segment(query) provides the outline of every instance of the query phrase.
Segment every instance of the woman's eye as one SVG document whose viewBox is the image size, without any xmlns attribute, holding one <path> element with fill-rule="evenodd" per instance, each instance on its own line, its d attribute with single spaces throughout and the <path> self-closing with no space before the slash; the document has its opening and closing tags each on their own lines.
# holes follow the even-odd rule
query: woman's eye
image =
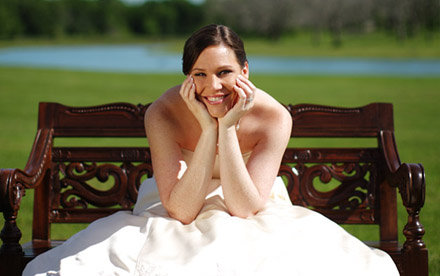
<svg viewBox="0 0 440 276">
<path fill-rule="evenodd" d="M 193 75 L 197 77 L 204 76 L 206 75 L 203 73 L 196 73 Z"/>
<path fill-rule="evenodd" d="M 220 71 L 218 75 L 222 76 L 220 75 L 226 75 L 232 72 L 231 70 L 222 70 L 224 71 Z"/>
</svg>

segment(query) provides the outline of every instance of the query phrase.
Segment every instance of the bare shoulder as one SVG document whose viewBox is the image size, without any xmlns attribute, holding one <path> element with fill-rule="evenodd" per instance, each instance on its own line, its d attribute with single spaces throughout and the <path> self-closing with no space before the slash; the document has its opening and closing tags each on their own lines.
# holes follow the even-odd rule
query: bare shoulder
<svg viewBox="0 0 440 276">
<path fill-rule="evenodd" d="M 187 117 L 187 109 L 179 93 L 180 86 L 176 86 L 169 89 L 150 105 L 145 114 L 144 122 L 146 134 L 150 141 L 150 142 L 155 141 L 161 143 L 165 142 L 165 140 L 170 141 L 181 142 L 181 138 L 179 134 L 183 132 L 185 128 L 182 117 Z"/>
<path fill-rule="evenodd" d="M 247 119 L 244 119 L 248 122 L 241 133 L 243 135 L 248 137 L 242 141 L 244 150 L 251 148 L 252 150 L 256 144 L 264 145 L 264 148 L 272 150 L 279 147 L 281 149 L 289 141 L 292 129 L 292 119 L 290 114 L 286 108 L 269 94 L 261 90 L 257 90 L 255 96 L 254 105 L 249 113 L 246 115 Z"/>
<path fill-rule="evenodd" d="M 262 90 L 258 90 L 258 98 L 256 102 L 255 109 L 255 113 L 263 123 L 264 122 L 265 128 L 275 129 L 280 130 L 282 126 L 282 128 L 286 128 L 290 131 L 292 124 L 292 119 L 290 114 L 286 108 L 269 94 Z"/>
<path fill-rule="evenodd" d="M 146 126 L 153 125 L 159 123 L 163 123 L 166 121 L 172 121 L 174 110 L 179 106 L 179 102 L 181 101 L 180 97 L 178 93 L 180 86 L 176 86 L 169 89 L 150 105 L 145 114 L 145 122 Z"/>
<path fill-rule="evenodd" d="M 198 123 L 179 93 L 180 85 L 168 89 L 165 93 L 164 93 L 154 102 L 149 107 L 145 115 L 145 129 L 148 137 L 155 139 L 161 143 L 169 142 L 171 141 L 177 143 L 182 147 L 189 149 L 194 149 L 200 134 L 200 129 Z"/>
</svg>

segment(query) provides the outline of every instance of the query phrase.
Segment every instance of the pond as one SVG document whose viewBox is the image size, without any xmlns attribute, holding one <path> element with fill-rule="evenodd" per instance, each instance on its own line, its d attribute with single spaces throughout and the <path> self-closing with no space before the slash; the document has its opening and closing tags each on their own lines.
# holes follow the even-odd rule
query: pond
<svg viewBox="0 0 440 276">
<path fill-rule="evenodd" d="M 181 54 L 162 51 L 163 46 L 159 44 L 153 45 L 106 45 L 84 46 L 48 46 L 14 47 L 0 49 L 0 66 L 11 66 L 66 69 L 105 72 L 152 73 L 181 73 Z M 255 56 L 248 56 L 251 72 L 263 74 L 328 75 L 364 75 L 395 76 L 440 77 L 440 59 L 402 59 L 332 58 L 306 58 Z"/>
</svg>

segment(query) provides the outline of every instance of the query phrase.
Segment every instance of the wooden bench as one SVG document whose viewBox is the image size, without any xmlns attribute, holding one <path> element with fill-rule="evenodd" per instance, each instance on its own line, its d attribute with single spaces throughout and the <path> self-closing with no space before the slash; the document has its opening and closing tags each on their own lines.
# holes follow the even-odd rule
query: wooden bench
<svg viewBox="0 0 440 276">
<path fill-rule="evenodd" d="M 294 122 L 291 136 L 295 138 L 306 137 L 306 141 L 315 141 L 315 147 L 290 147 L 286 150 L 279 173 L 286 182 L 291 199 L 294 204 L 310 207 L 340 224 L 371 224 L 378 225 L 380 240 L 368 244 L 386 250 L 396 263 L 402 275 L 423 276 L 428 275 L 428 252 L 423 240 L 424 229 L 418 218 L 425 199 L 425 181 L 423 165 L 400 163 L 394 136 L 392 104 L 374 103 L 360 108 L 342 108 L 313 105 L 286 105 Z M 70 107 L 55 103 L 40 103 L 37 135 L 27 164 L 24 169 L 0 169 L 0 211 L 4 214 L 5 222 L 1 235 L 0 275 L 20 275 L 25 265 L 37 255 L 62 242 L 51 240 L 50 230 L 53 223 L 88 223 L 118 211 L 131 209 L 136 200 L 139 186 L 143 178 L 153 176 L 149 147 L 59 147 L 53 144 L 59 137 L 145 137 L 143 121 L 145 112 L 149 105 L 134 105 L 126 103 L 118 103 L 92 107 Z M 32 233 L 32 241 L 23 245 L 19 244 L 21 233 L 16 223 L 21 200 L 27 189 L 34 189 L 34 203 Z M 374 141 L 373 146 L 363 147 L 326 147 L 326 139 L 309 139 L 324 138 L 368 138 Z M 397 218 L 397 188 L 409 218 L 403 229 L 398 229 Z M 111 186 L 104 189 L 93 188 L 92 182 L 111 182 Z M 398 235 L 401 230 L 406 238 L 402 245 L 398 241 Z M 317 182 L 329 187 L 326 191 L 317 189 Z M 296 140 L 292 139 L 293 146 Z"/>
</svg>

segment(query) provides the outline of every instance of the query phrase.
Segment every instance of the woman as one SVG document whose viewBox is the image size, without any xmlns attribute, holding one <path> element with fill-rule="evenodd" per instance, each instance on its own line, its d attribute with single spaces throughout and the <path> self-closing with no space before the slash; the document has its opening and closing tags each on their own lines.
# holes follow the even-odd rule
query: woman
<svg viewBox="0 0 440 276">
<path fill-rule="evenodd" d="M 289 140 L 292 126 L 291 117 L 283 106 L 262 90 L 256 88 L 249 79 L 249 68 L 242 41 L 231 29 L 220 25 L 208 25 L 195 33 L 186 41 L 183 57 L 183 72 L 187 76 L 182 85 L 171 88 L 150 106 L 145 116 L 145 125 L 151 151 L 155 177 L 146 181 L 141 185 L 137 202 L 133 212 L 121 212 L 95 222 L 60 246 L 38 257 L 27 266 L 23 275 L 276 275 L 399 275 L 390 256 L 379 250 L 370 248 L 346 232 L 341 227 L 319 214 L 305 208 L 292 205 L 283 182 L 277 175 L 282 156 Z"/>
<path fill-rule="evenodd" d="M 145 117 L 147 135 L 149 139 L 154 169 L 161 200 L 170 216 L 184 223 L 192 222 L 201 209 L 208 194 L 221 185 L 226 205 L 232 215 L 245 218 L 258 212 L 266 202 L 278 171 L 280 163 L 291 133 L 291 117 L 285 108 L 266 93 L 256 88 L 249 80 L 249 68 L 242 43 L 238 36 L 229 29 L 223 26 L 210 25 L 202 29 L 188 40 L 185 46 L 183 60 L 183 71 L 187 77 L 183 84 L 170 89 L 150 107 Z M 180 163 L 188 154 L 192 155 L 191 162 L 182 178 L 178 178 Z M 219 171 L 214 170 L 216 155 L 218 155 Z M 242 155 L 249 155 L 249 159 L 245 165 Z M 220 178 L 222 182 L 210 181 L 214 178 Z"/>
</svg>

